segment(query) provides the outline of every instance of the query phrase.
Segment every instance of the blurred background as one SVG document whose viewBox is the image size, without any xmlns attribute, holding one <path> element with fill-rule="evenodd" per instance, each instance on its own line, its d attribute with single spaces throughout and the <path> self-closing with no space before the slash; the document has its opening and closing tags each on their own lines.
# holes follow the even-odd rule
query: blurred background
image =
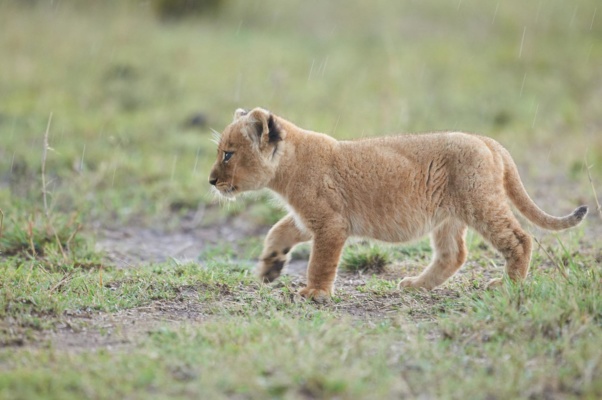
<svg viewBox="0 0 602 400">
<path fill-rule="evenodd" d="M 123 221 L 185 214 L 213 201 L 206 178 L 215 156 L 215 145 L 210 142 L 210 128 L 220 131 L 230 122 L 235 108 L 265 107 L 305 128 L 326 133 L 340 139 L 419 131 L 456 130 L 485 134 L 500 140 L 517 159 L 525 178 L 539 182 L 534 190 L 539 198 L 553 195 L 545 187 L 563 187 L 566 179 L 577 182 L 584 191 L 564 195 L 571 204 L 592 198 L 585 170 L 587 162 L 598 181 L 602 170 L 602 8 L 599 0 L 480 1 L 474 0 L 380 1 L 120 0 L 0 0 L 0 203 L 4 209 L 40 207 L 42 152 L 45 132 L 48 126 L 50 148 L 46 162 L 47 190 L 53 212 L 76 212 L 99 221 Z M 243 200 L 226 212 L 239 212 L 247 206 Z M 270 223 L 271 211 L 255 211 Z"/>
<path fill-rule="evenodd" d="M 334 398 L 514 398 L 545 399 L 602 398 L 601 307 L 602 221 L 595 209 L 595 188 L 602 195 L 602 1 L 598 0 L 53 0 L 0 0 L 0 399 L 145 398 L 309 399 Z M 470 257 L 461 272 L 435 292 L 396 290 L 399 278 L 418 274 L 432 257 L 427 239 L 400 247 L 349 239 L 341 261 L 334 302 L 323 307 L 298 300 L 294 294 L 303 284 L 310 247 L 306 243 L 290 251 L 293 259 L 276 285 L 262 285 L 252 272 L 261 253 L 264 234 L 283 213 L 264 193 L 220 204 L 209 191 L 208 174 L 217 154 L 210 130 L 223 131 L 237 108 L 264 107 L 304 128 L 324 132 L 341 140 L 409 132 L 460 130 L 495 137 L 515 156 L 526 189 L 545 210 L 556 215 L 567 214 L 583 203 L 592 207 L 586 223 L 561 234 L 543 233 L 525 222 L 524 228 L 535 237 L 531 277 L 524 286 L 506 285 L 500 293 L 484 291 L 486 281 L 501 276 L 502 257 L 471 231 L 466 235 Z"/>
</svg>

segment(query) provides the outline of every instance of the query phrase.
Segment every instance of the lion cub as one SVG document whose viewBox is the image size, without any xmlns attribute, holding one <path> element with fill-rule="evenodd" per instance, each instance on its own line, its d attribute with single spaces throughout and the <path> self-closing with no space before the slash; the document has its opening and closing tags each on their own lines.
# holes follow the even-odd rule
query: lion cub
<svg viewBox="0 0 602 400">
<path fill-rule="evenodd" d="M 551 230 L 561 230 L 580 224 L 587 212 L 587 206 L 581 206 L 570 215 L 559 218 L 546 214 L 529 197 L 519 177 L 516 166 L 507 150 L 491 138 L 456 132 L 404 135 L 349 141 L 338 141 L 324 134 L 304 130 L 260 107 L 249 112 L 240 109 L 235 112 L 234 120 L 219 137 L 217 159 L 211 171 L 209 181 L 221 195 L 231 198 L 242 192 L 267 188 L 278 194 L 288 205 L 289 213 L 268 232 L 259 267 L 259 275 L 264 282 L 276 280 L 289 260 L 291 249 L 300 242 L 313 241 L 307 274 L 307 286 L 299 291 L 301 295 L 319 301 L 326 300 L 332 295 L 337 268 L 343 247 L 349 236 L 361 236 L 388 242 L 405 242 L 430 233 L 434 252 L 432 262 L 420 275 L 402 279 L 399 286 L 432 289 L 442 284 L 462 266 L 467 256 L 465 237 L 467 227 L 471 227 L 489 241 L 505 257 L 507 275 L 514 281 L 522 281 L 528 273 L 532 246 L 530 237 L 521 227 L 510 209 L 510 201 L 525 216 L 540 227 Z M 498 285 L 502 279 L 494 279 L 489 285 Z"/>
</svg>

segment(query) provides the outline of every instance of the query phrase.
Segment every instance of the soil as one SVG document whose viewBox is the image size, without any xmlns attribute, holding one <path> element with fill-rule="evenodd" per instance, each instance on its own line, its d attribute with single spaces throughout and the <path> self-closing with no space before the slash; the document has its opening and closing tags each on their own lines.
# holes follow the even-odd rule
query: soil
<svg viewBox="0 0 602 400">
<path fill-rule="evenodd" d="M 156 301 L 148 305 L 131 309 L 122 310 L 115 313 L 67 313 L 55 330 L 44 337 L 41 343 L 45 345 L 49 345 L 56 349 L 73 351 L 101 349 L 110 350 L 118 350 L 132 346 L 149 334 L 159 331 L 168 327 L 172 329 L 187 325 L 200 324 L 209 318 L 202 306 L 197 300 L 196 291 L 191 289 L 182 291 L 175 301 Z"/>
<path fill-rule="evenodd" d="M 120 268 L 126 268 L 138 266 L 150 263 L 158 263 L 173 259 L 183 262 L 198 261 L 199 254 L 209 246 L 227 242 L 234 243 L 251 236 L 264 236 L 270 228 L 249 223 L 244 217 L 239 218 L 233 218 L 206 226 L 202 225 L 203 220 L 195 221 L 193 217 L 185 219 L 180 228 L 174 231 L 169 231 L 158 228 L 138 227 L 134 226 L 109 228 L 99 227 L 96 233 L 97 238 L 96 245 L 98 250 L 105 253 L 108 264 Z"/>
</svg>

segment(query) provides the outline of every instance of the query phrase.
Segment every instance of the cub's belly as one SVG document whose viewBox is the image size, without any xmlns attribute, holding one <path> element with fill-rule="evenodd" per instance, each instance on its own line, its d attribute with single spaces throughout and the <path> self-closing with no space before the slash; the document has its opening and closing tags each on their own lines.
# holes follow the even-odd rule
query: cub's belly
<svg viewBox="0 0 602 400">
<path fill-rule="evenodd" d="M 387 242 L 404 242 L 418 239 L 433 230 L 440 223 L 433 218 L 418 218 L 410 216 L 403 218 L 398 218 L 383 216 L 376 216 L 372 218 L 366 218 L 350 217 L 351 235 L 375 239 Z"/>
</svg>

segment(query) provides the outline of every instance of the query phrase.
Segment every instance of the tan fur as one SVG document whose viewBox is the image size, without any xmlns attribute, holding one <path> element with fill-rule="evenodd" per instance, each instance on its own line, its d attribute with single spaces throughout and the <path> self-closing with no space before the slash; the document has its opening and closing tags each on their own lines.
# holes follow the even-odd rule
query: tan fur
<svg viewBox="0 0 602 400">
<path fill-rule="evenodd" d="M 217 160 L 211 171 L 210 180 L 222 195 L 232 197 L 244 191 L 268 188 L 277 193 L 287 203 L 290 213 L 275 225 L 267 235 L 258 273 L 265 282 L 276 279 L 287 262 L 290 250 L 298 243 L 311 240 L 313 244 L 307 275 L 307 286 L 300 291 L 301 295 L 320 301 L 331 297 L 341 252 L 348 236 L 361 236 L 388 242 L 403 242 L 418 238 L 430 232 L 434 253 L 433 261 L 419 276 L 403 278 L 399 286 L 432 289 L 442 284 L 462 266 L 466 259 L 465 235 L 468 226 L 473 228 L 492 244 L 505 257 L 507 275 L 514 281 L 522 281 L 528 273 L 532 245 L 530 237 L 522 228 L 511 211 L 508 199 L 532 222 L 546 229 L 559 230 L 577 225 L 587 213 L 587 207 L 580 207 L 568 216 L 559 218 L 548 215 L 538 208 L 525 191 L 512 158 L 500 144 L 489 138 L 457 132 L 404 135 L 352 141 L 338 141 L 326 135 L 304 130 L 258 107 L 249 113 L 237 109 L 234 121 L 225 130 L 219 140 Z M 233 152 L 229 161 L 224 163 L 224 151 Z"/>
</svg>

